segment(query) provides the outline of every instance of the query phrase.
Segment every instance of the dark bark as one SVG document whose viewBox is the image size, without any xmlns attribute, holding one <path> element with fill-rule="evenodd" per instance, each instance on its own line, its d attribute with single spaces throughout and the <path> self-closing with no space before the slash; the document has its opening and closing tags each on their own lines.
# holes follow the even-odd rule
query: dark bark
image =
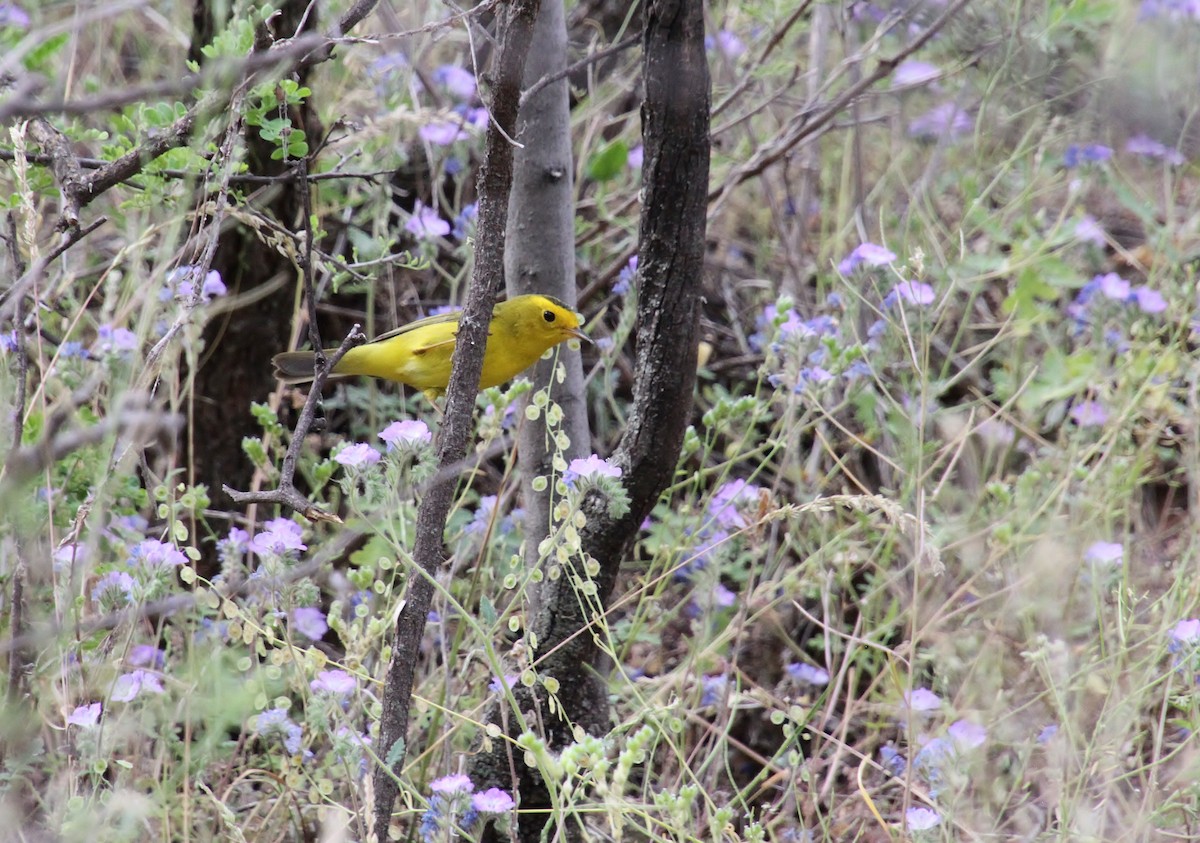
<svg viewBox="0 0 1200 843">
<path fill-rule="evenodd" d="M 540 0 L 519 0 L 505 7 L 499 22 L 499 46 L 494 62 L 490 108 L 492 118 L 487 135 L 485 157 L 478 179 L 478 212 L 474 270 L 465 308 L 459 323 L 439 448 L 440 479 L 431 485 L 421 501 L 417 517 L 417 535 L 413 555 L 416 568 L 410 574 L 406 601 L 399 614 L 383 693 L 378 754 L 386 762 L 373 770 L 374 802 L 370 809 L 372 840 L 385 841 L 406 751 L 406 743 L 415 665 L 433 593 L 433 578 L 445 559 L 444 531 L 459 475 L 448 468 L 461 464 L 473 427 L 473 412 L 493 302 L 504 286 L 504 244 L 514 152 L 508 138 L 514 133 L 520 97 L 520 81 Z"/>
<path fill-rule="evenodd" d="M 710 83 L 704 46 L 703 6 L 695 0 L 660 0 L 647 6 L 643 45 L 643 70 L 646 98 L 642 108 L 645 160 L 639 256 L 639 289 L 634 398 L 630 420 L 613 459 L 621 468 L 632 506 L 622 518 L 609 517 L 604 500 L 593 499 L 584 504 L 588 522 L 582 534 L 583 551 L 601 565 L 595 583 L 600 602 L 607 607 L 622 560 L 663 489 L 672 481 L 691 412 L 696 363 L 696 329 L 704 250 L 710 143 L 709 135 Z M 596 668 L 601 656 L 591 625 L 603 626 L 604 620 L 582 610 L 589 602 L 579 597 L 567 573 L 544 586 L 542 611 L 536 619 L 538 671 L 557 678 L 566 719 L 594 734 L 604 734 L 610 725 L 605 681 Z M 550 745 L 559 750 L 573 740 L 564 720 L 549 715 L 545 705 L 522 687 L 516 695 L 522 711 L 541 705 Z M 549 808 L 548 794 L 536 773 L 526 768 L 518 756 L 515 766 L 520 777 L 521 808 L 535 810 Z M 477 759 L 478 780 L 505 781 L 511 768 L 507 745 L 497 740 L 491 753 Z M 520 841 L 539 841 L 544 830 L 527 818 L 519 830 Z M 585 839 L 583 828 L 563 829 L 571 839 Z"/>
</svg>

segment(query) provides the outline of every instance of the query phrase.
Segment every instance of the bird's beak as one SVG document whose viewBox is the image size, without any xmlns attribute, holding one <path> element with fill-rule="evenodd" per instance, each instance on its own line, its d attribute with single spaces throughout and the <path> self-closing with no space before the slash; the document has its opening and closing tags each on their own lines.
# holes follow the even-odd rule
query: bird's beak
<svg viewBox="0 0 1200 843">
<path fill-rule="evenodd" d="M 572 337 L 587 343 L 592 344 L 592 342 L 588 336 L 578 329 L 568 329 L 564 332 Z"/>
</svg>

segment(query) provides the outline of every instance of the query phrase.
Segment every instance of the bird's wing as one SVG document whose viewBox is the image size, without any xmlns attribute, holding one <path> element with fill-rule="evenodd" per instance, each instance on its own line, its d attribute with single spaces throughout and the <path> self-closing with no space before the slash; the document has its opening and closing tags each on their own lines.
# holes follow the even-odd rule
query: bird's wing
<svg viewBox="0 0 1200 843">
<path fill-rule="evenodd" d="M 425 317 L 403 325 L 376 337 L 369 342 L 374 343 L 383 342 L 404 334 L 423 328 L 441 324 L 458 322 L 462 311 L 454 311 L 446 313 Z"/>
<path fill-rule="evenodd" d="M 440 348 L 449 347 L 453 347 L 455 343 L 455 337 L 436 342 L 414 347 L 410 350 L 414 356 L 420 356 Z"/>
</svg>

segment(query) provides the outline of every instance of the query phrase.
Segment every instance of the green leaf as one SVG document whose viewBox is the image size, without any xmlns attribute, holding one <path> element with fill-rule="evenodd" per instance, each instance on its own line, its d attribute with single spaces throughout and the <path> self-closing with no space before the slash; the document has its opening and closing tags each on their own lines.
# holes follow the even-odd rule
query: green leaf
<svg viewBox="0 0 1200 843">
<path fill-rule="evenodd" d="M 624 140 L 616 140 L 603 147 L 589 160 L 586 170 L 587 177 L 598 182 L 608 181 L 620 175 L 626 168 L 628 160 L 628 146 Z"/>
<path fill-rule="evenodd" d="M 70 37 L 71 33 L 65 32 L 46 39 L 27 53 L 23 62 L 25 69 L 31 72 L 43 72 L 67 42 Z"/>
<path fill-rule="evenodd" d="M 390 768 L 395 768 L 403 758 L 406 750 L 406 744 L 403 738 L 397 740 L 390 748 L 385 759 L 386 765 Z"/>
<path fill-rule="evenodd" d="M 492 601 L 484 594 L 480 599 L 479 609 L 481 618 L 486 626 L 490 627 L 495 625 L 498 619 L 498 613 Z"/>
</svg>

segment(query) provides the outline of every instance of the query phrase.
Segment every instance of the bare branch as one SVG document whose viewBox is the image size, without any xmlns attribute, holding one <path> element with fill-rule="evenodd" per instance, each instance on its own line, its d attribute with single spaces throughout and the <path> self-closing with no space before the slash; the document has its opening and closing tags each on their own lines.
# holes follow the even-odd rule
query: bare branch
<svg viewBox="0 0 1200 843">
<path fill-rule="evenodd" d="M 439 469 L 458 463 L 466 453 L 494 298 L 504 287 L 504 245 L 514 152 L 509 140 L 514 133 L 519 106 L 521 78 L 541 0 L 513 0 L 499 20 L 500 44 L 494 60 L 494 78 L 485 156 L 478 179 L 479 207 L 474 270 L 465 308 L 459 322 L 439 449 Z M 433 579 L 443 562 L 445 525 L 455 489 L 453 477 L 432 486 L 422 500 L 418 512 L 413 571 L 409 574 L 407 598 L 396 620 L 394 641 L 382 697 L 378 756 L 387 762 L 376 767 L 373 776 L 374 804 L 371 810 L 369 839 L 385 842 L 398 789 L 398 775 L 403 766 L 416 660 L 433 595 Z"/>
<path fill-rule="evenodd" d="M 323 386 L 329 374 L 350 348 L 365 341 L 359 325 L 355 324 L 334 354 L 318 366 L 308 397 L 303 408 L 284 459 L 278 488 L 270 491 L 244 492 L 223 485 L 223 489 L 237 504 L 258 503 L 269 503 L 287 506 L 300 513 L 310 520 L 343 523 L 337 515 L 328 513 L 315 506 L 295 489 L 294 476 L 299 450 L 312 424 Z"/>
<path fill-rule="evenodd" d="M 836 117 L 850 103 L 869 89 L 877 82 L 889 76 L 899 64 L 922 47 L 942 29 L 970 0 L 955 0 L 920 35 L 893 56 L 879 60 L 871 72 L 849 87 L 823 108 L 801 110 L 789 123 L 774 142 L 757 150 L 751 159 L 733 170 L 709 195 L 709 202 L 720 206 L 736 188 L 746 181 L 757 176 L 787 155 L 799 142 L 817 132 Z"/>
</svg>

